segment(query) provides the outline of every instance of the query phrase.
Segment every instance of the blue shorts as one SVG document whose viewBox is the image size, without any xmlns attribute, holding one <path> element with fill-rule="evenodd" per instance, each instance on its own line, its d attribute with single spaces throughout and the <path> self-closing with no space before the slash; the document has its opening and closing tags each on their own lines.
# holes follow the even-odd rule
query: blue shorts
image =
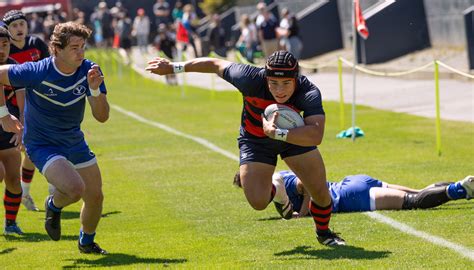
<svg viewBox="0 0 474 270">
<path fill-rule="evenodd" d="M 77 169 L 84 168 L 92 165 L 97 163 L 95 155 L 89 148 L 86 142 L 84 140 L 78 144 L 71 147 L 65 147 L 49 145 L 39 145 L 29 144 L 25 145 L 26 152 L 31 160 L 39 170 L 43 175 L 47 168 L 56 160 L 63 158 L 67 160 Z"/>
<path fill-rule="evenodd" d="M 300 146 L 281 141 L 276 140 L 268 138 L 255 139 L 240 137 L 238 141 L 240 152 L 240 165 L 242 165 L 251 162 L 259 162 L 268 164 L 276 166 L 277 162 L 277 156 L 280 155 L 282 159 L 287 157 L 299 155 L 313 150 L 317 148 L 316 146 L 306 147 Z"/>
<path fill-rule="evenodd" d="M 339 199 L 338 212 L 350 212 L 375 211 L 375 201 L 373 197 L 374 196 L 370 196 L 370 189 L 373 187 L 383 187 L 387 185 L 382 182 L 376 179 L 370 177 L 356 176 L 349 176 L 339 183 L 341 183 L 341 187 L 339 191 Z"/>
</svg>

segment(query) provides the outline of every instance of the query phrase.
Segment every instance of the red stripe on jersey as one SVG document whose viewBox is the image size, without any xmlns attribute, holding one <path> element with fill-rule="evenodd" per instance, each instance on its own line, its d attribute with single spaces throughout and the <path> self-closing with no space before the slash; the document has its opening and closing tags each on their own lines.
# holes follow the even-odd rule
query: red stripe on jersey
<svg viewBox="0 0 474 270">
<path fill-rule="evenodd" d="M 30 48 L 32 49 L 27 49 L 27 50 L 16 53 L 11 54 L 8 56 L 16 60 L 19 64 L 27 62 L 35 61 L 39 60 L 41 56 L 41 51 L 35 48 Z"/>
<path fill-rule="evenodd" d="M 254 97 L 245 97 L 245 100 L 253 106 L 263 110 L 269 105 L 276 103 L 274 100 L 270 100 Z"/>
<path fill-rule="evenodd" d="M 258 127 L 254 125 L 247 119 L 245 119 L 244 122 L 244 127 L 246 131 L 255 136 L 260 137 L 264 137 L 266 136 L 263 131 L 263 129 L 262 127 Z"/>
<path fill-rule="evenodd" d="M 247 102 L 245 105 L 245 108 L 246 112 L 256 120 L 260 122 L 262 121 L 261 119 L 261 115 L 257 114 L 258 113 L 253 112 Z"/>
</svg>

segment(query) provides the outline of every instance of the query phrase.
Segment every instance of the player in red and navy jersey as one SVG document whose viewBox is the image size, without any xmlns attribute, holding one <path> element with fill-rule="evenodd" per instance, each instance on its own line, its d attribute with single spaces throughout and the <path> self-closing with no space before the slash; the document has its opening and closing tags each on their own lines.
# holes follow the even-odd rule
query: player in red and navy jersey
<svg viewBox="0 0 474 270">
<path fill-rule="evenodd" d="M 5 178 L 5 191 L 3 201 L 5 209 L 5 221 L 4 234 L 23 234 L 16 221 L 21 201 L 22 191 L 20 183 L 21 151 L 16 147 L 21 137 L 13 133 L 7 132 L 2 128 L 0 128 L 0 182 Z M 16 88 L 9 86 L 5 86 L 1 91 L 5 98 L 6 106 L 0 106 L 0 116 L 4 117 L 6 113 L 11 113 L 16 119 L 22 119 L 24 104 L 24 88 Z M 10 39 L 8 31 L 4 28 L 0 26 L 0 65 L 17 63 L 9 57 L 10 45 Z"/>
<path fill-rule="evenodd" d="M 264 210 L 272 200 L 279 211 L 285 218 L 290 218 L 293 212 L 291 203 L 285 194 L 285 188 L 283 182 L 272 182 L 272 178 L 279 155 L 292 170 L 296 172 L 307 188 L 312 197 L 310 209 L 316 226 L 317 239 L 322 244 L 331 246 L 345 245 L 345 241 L 328 228 L 332 210 L 331 198 L 326 182 L 325 165 L 317 147 L 322 141 L 324 132 L 325 116 L 319 89 L 304 76 L 299 74 L 298 62 L 291 53 L 284 51 L 276 51 L 267 59 L 265 68 L 260 68 L 248 65 L 233 63 L 225 60 L 209 58 L 199 58 L 180 63 L 172 63 L 165 59 L 156 58 L 148 63 L 147 71 L 161 75 L 183 72 L 215 73 L 234 85 L 242 94 L 244 98 L 244 105 L 240 133 L 238 141 L 240 150 L 240 174 L 245 195 L 250 205 L 257 210 Z M 268 120 L 262 117 L 265 108 L 269 105 L 276 103 L 284 104 L 303 114 L 305 125 L 290 130 L 278 128 L 274 123 L 279 114 L 274 115 Z"/>
<path fill-rule="evenodd" d="M 30 62 L 35 62 L 41 60 L 50 56 L 47 45 L 38 37 L 28 35 L 28 25 L 25 14 L 18 10 L 11 10 L 4 15 L 3 22 L 9 31 L 11 36 L 10 57 L 19 63 Z M 33 199 L 30 194 L 30 186 L 34 174 L 35 166 L 26 154 L 22 162 L 21 181 L 23 195 L 22 196 L 22 204 L 29 210 L 34 211 L 38 211 Z"/>
</svg>

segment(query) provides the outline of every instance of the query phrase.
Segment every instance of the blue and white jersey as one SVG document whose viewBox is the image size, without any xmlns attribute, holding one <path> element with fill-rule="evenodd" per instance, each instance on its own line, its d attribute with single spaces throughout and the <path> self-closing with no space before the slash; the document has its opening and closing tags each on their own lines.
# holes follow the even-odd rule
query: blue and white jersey
<svg viewBox="0 0 474 270">
<path fill-rule="evenodd" d="M 369 192 L 372 187 L 385 187 L 386 184 L 368 175 L 351 175 L 345 177 L 341 182 L 328 182 L 327 185 L 332 199 L 333 207 L 333 213 L 340 212 L 348 212 L 371 211 L 376 209 L 370 205 L 375 203 L 371 201 L 370 192 Z M 303 201 L 303 196 L 297 192 L 297 179 L 298 179 L 294 173 L 290 171 L 280 171 L 279 174 L 283 178 L 287 194 L 291 202 L 292 202 L 294 211 L 299 212 Z"/>
<path fill-rule="evenodd" d="M 94 63 L 86 59 L 82 63 L 80 67 L 72 74 L 65 74 L 59 71 L 54 62 L 54 57 L 49 57 L 37 62 L 29 62 L 19 65 L 12 65 L 9 69 L 8 76 L 12 86 L 26 88 L 25 119 L 24 135 L 23 140 L 25 145 L 30 144 L 40 146 L 40 145 L 73 146 L 79 143 L 84 139 L 84 135 L 80 129 L 80 125 L 84 117 L 85 103 L 85 98 L 90 95 L 89 86 L 87 80 L 87 73 Z M 100 86 L 100 91 L 106 95 L 106 88 L 104 82 Z"/>
</svg>

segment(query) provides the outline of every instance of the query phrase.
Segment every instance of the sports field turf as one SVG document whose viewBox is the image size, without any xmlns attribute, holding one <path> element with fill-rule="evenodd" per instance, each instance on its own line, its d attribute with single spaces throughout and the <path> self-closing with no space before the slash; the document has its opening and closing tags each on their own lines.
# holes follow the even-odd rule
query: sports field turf
<svg viewBox="0 0 474 270">
<path fill-rule="evenodd" d="M 111 253 L 107 256 L 81 255 L 77 249 L 80 203 L 67 207 L 63 214 L 63 236 L 60 242 L 51 241 L 43 228 L 44 213 L 27 212 L 22 207 L 18 220 L 25 233 L 23 237 L 0 237 L 0 268 L 11 269 L 94 267 L 110 267 L 126 269 L 161 268 L 165 267 L 215 269 L 241 268 L 368 269 L 472 269 L 474 265 L 474 202 L 464 200 L 453 202 L 431 210 L 378 212 L 428 235 L 442 237 L 441 242 L 449 241 L 461 248 L 455 251 L 400 231 L 360 213 L 332 215 L 331 227 L 345 238 L 350 246 L 334 249 L 322 246 L 316 242 L 311 218 L 286 221 L 280 219 L 271 204 L 265 211 L 257 212 L 248 205 L 242 192 L 232 186 L 232 178 L 238 168 L 236 140 L 240 123 L 241 99 L 236 91 L 216 93 L 186 86 L 183 97 L 181 87 L 171 87 L 134 75 L 124 68 L 120 79 L 117 75 L 119 71 L 110 67 L 110 62 L 104 62 L 109 101 L 113 106 L 110 119 L 106 124 L 96 123 L 87 110 L 83 128 L 86 138 L 98 158 L 102 173 L 105 198 L 104 213 L 96 237 L 97 242 Z M 473 172 L 474 124 L 442 121 L 442 157 L 436 156 L 434 120 L 358 106 L 358 122 L 367 136 L 354 142 L 334 138 L 339 131 L 338 103 L 324 102 L 327 118 L 325 138 L 320 148 L 326 164 L 328 179 L 336 181 L 349 174 L 364 173 L 389 182 L 419 188 L 440 180 L 458 180 Z M 38 173 L 33 181 L 32 194 L 41 210 L 47 191 L 46 180 Z M 227 156 L 199 144 L 191 138 L 206 140 L 232 156 Z M 160 123 L 193 138 L 185 137 L 160 129 Z M 124 110 L 136 114 L 134 118 L 124 114 Z M 278 170 L 286 168 L 280 160 Z"/>
</svg>

